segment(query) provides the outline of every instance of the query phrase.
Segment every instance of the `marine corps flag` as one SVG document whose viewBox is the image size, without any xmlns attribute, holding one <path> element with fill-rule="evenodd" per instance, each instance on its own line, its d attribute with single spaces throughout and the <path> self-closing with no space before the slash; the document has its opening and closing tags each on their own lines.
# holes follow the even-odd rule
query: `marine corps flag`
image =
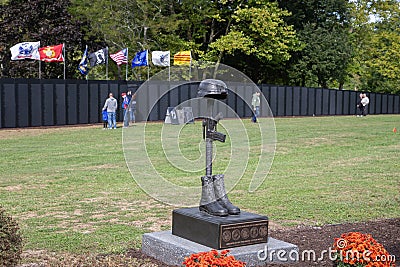
<svg viewBox="0 0 400 267">
<path fill-rule="evenodd" d="M 191 51 L 181 51 L 174 55 L 174 65 L 187 65 L 191 64 Z"/>
<path fill-rule="evenodd" d="M 64 46 L 63 44 L 58 44 L 60 45 L 48 46 L 39 48 L 40 59 L 41 61 L 50 62 L 63 62 L 64 60 L 63 52 Z"/>
</svg>

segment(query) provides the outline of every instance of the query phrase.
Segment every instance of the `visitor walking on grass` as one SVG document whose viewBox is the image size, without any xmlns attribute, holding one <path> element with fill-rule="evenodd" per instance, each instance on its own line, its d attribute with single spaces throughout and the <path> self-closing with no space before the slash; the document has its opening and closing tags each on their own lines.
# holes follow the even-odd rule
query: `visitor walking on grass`
<svg viewBox="0 0 400 267">
<path fill-rule="evenodd" d="M 252 99 L 252 103 L 251 104 L 253 108 L 253 111 L 252 122 L 256 123 L 258 118 L 260 114 L 259 115 L 260 109 L 260 94 L 259 92 L 255 92 L 253 95 Z"/>
<path fill-rule="evenodd" d="M 107 111 L 108 123 L 108 129 L 116 129 L 116 111 L 118 106 L 117 101 L 113 96 L 113 93 L 109 93 L 109 97 L 105 102 L 105 106 L 104 104 L 103 110 L 105 110 Z"/>
<path fill-rule="evenodd" d="M 369 99 L 365 93 L 364 93 L 361 101 L 362 109 L 362 115 L 365 116 L 367 115 L 367 107 L 369 103 Z"/>
<path fill-rule="evenodd" d="M 359 95 L 359 98 L 357 102 L 357 117 L 361 117 L 363 113 L 363 106 L 361 102 L 363 97 L 363 95 L 361 92 Z"/>
<path fill-rule="evenodd" d="M 367 107 L 369 103 L 369 99 L 365 93 L 361 93 L 359 96 L 359 101 L 357 103 L 357 117 L 362 117 L 367 115 Z"/>
</svg>

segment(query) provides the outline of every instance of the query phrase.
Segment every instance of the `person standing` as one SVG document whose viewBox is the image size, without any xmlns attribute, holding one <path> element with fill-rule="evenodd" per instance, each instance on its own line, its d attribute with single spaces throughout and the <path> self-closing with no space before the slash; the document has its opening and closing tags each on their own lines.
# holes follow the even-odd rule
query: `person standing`
<svg viewBox="0 0 400 267">
<path fill-rule="evenodd" d="M 359 99 L 357 103 L 357 117 L 361 117 L 363 114 L 363 104 L 362 106 L 363 93 L 360 93 L 359 95 Z"/>
<path fill-rule="evenodd" d="M 260 109 L 260 94 L 259 92 L 255 92 L 253 95 L 252 99 L 252 103 L 251 104 L 253 108 L 253 111 L 252 122 L 256 123 L 258 118 L 260 114 L 259 115 Z"/>
<path fill-rule="evenodd" d="M 133 94 L 132 96 L 132 91 L 130 90 L 128 90 L 126 94 L 128 101 L 129 106 L 130 120 L 133 123 L 135 123 L 135 118 L 136 100 L 136 94 Z"/>
<path fill-rule="evenodd" d="M 103 127 L 103 130 L 107 129 L 108 125 L 108 117 L 107 110 L 102 110 Z"/>
<path fill-rule="evenodd" d="M 116 112 L 118 105 L 117 100 L 113 97 L 113 93 L 110 92 L 109 94 L 109 98 L 105 101 L 105 106 L 104 104 L 103 110 L 105 110 L 107 111 L 108 121 L 108 129 L 116 129 Z"/>
<path fill-rule="evenodd" d="M 369 103 L 369 99 L 365 93 L 364 93 L 361 100 L 362 110 L 362 115 L 365 116 L 367 115 L 367 107 Z"/>
<path fill-rule="evenodd" d="M 123 109 L 123 126 L 124 128 L 129 127 L 130 114 L 129 107 L 129 99 L 126 93 L 122 93 L 121 95 L 123 99 L 122 105 Z"/>
</svg>

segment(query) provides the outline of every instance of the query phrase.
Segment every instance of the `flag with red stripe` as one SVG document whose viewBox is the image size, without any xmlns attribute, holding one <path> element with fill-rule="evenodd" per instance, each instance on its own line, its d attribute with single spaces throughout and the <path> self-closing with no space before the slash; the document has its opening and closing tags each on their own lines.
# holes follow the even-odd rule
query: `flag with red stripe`
<svg viewBox="0 0 400 267">
<path fill-rule="evenodd" d="M 191 64 L 191 51 L 181 51 L 174 55 L 174 65 L 182 65 Z"/>
<path fill-rule="evenodd" d="M 115 61 L 118 66 L 122 64 L 127 64 L 128 62 L 127 51 L 128 53 L 128 48 L 126 48 L 114 54 L 110 54 L 111 59 Z"/>
</svg>

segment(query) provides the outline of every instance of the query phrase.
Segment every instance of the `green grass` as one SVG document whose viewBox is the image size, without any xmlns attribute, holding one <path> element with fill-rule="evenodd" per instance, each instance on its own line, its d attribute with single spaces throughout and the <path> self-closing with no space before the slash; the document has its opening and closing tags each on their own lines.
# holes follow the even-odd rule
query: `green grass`
<svg viewBox="0 0 400 267">
<path fill-rule="evenodd" d="M 0 162 L 0 203 L 20 224 L 25 242 L 25 249 L 45 249 L 51 251 L 77 253 L 96 252 L 101 253 L 120 252 L 133 247 L 140 248 L 142 233 L 171 229 L 171 207 L 153 199 L 140 189 L 128 170 L 123 153 L 121 128 L 115 131 L 102 131 L 101 126 L 91 127 L 70 127 L 43 129 L 0 130 L 0 144 L 2 151 Z M 316 225 L 336 223 L 367 221 L 376 219 L 400 217 L 400 135 L 392 132 L 393 127 L 400 128 L 400 116 L 396 115 L 368 116 L 364 118 L 344 117 L 275 118 L 277 140 L 276 153 L 268 176 L 257 191 L 250 194 L 247 190 L 256 161 L 257 149 L 260 142 L 255 126 L 246 119 L 245 126 L 249 131 L 251 156 L 243 177 L 229 195 L 231 200 L 244 210 L 266 215 L 273 223 L 288 226 L 301 224 Z M 167 180 L 188 185 L 197 185 L 203 172 L 186 173 L 169 164 L 161 150 L 160 133 L 163 123 L 151 123 L 146 125 L 146 148 L 155 167 Z M 183 155 L 194 161 L 201 153 L 201 122 L 184 127 L 180 135 L 179 146 Z M 221 173 L 228 163 L 230 147 L 229 142 L 216 144 L 217 149 L 214 173 Z M 144 126 L 140 124 L 127 130 L 141 132 Z M 181 177 L 190 177 L 184 181 Z"/>
</svg>

